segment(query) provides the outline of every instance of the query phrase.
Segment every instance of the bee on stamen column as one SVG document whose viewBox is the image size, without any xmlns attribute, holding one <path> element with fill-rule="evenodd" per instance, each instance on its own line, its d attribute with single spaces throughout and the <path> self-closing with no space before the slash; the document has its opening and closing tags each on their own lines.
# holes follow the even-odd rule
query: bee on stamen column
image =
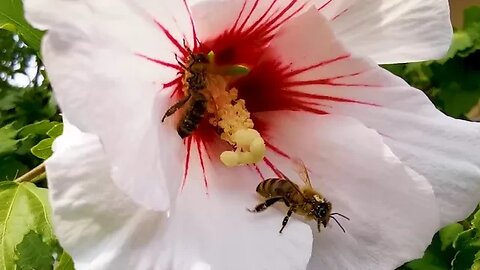
<svg viewBox="0 0 480 270">
<path fill-rule="evenodd" d="M 347 220 L 351 220 L 346 216 L 339 213 L 332 213 L 332 203 L 329 201 L 313 188 L 306 168 L 302 161 L 298 160 L 296 161 L 299 171 L 299 175 L 305 185 L 301 188 L 296 184 L 285 176 L 282 178 L 270 178 L 263 181 L 257 186 L 256 190 L 260 195 L 266 199 L 263 203 L 259 204 L 253 209 L 246 209 L 253 213 L 261 212 L 277 202 L 283 202 L 289 208 L 287 214 L 283 220 L 279 233 L 282 233 L 289 220 L 290 216 L 295 213 L 304 217 L 308 220 L 314 219 L 317 223 L 317 228 L 320 233 L 322 224 L 326 228 L 331 218 L 336 222 L 343 232 L 345 232 L 344 228 L 334 216 L 337 215 Z"/>
<path fill-rule="evenodd" d="M 167 110 L 162 119 L 162 123 L 168 117 L 174 114 L 178 110 L 183 107 L 186 107 L 181 118 L 177 125 L 177 132 L 182 139 L 192 134 L 199 125 L 206 113 L 208 100 L 206 91 L 207 85 L 207 71 L 210 61 L 207 54 L 201 53 L 193 53 L 186 45 L 184 40 L 184 45 L 189 54 L 185 63 L 183 63 L 176 57 L 178 63 L 183 69 L 184 77 L 183 81 L 185 89 L 185 96 Z"/>
</svg>

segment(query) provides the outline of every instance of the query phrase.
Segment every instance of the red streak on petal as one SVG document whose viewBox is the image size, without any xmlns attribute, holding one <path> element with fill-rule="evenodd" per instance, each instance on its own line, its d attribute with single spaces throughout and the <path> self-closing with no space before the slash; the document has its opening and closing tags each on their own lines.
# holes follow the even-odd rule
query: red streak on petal
<svg viewBox="0 0 480 270">
<path fill-rule="evenodd" d="M 155 19 L 153 19 L 155 23 L 162 31 L 165 35 L 170 41 L 183 55 L 187 55 L 188 53 L 188 52 L 184 46 L 179 43 L 166 28 Z"/>
<path fill-rule="evenodd" d="M 272 162 L 267 158 L 265 156 L 264 161 L 268 167 L 270 167 L 273 172 L 280 178 L 284 178 L 284 174 L 276 168 Z"/>
<path fill-rule="evenodd" d="M 331 3 L 333 0 L 330 0 L 328 1 L 316 10 L 320 11 Z"/>
<path fill-rule="evenodd" d="M 254 164 L 255 165 L 250 166 L 251 169 L 253 167 L 257 173 L 260 177 L 262 181 L 266 179 L 265 178 L 258 166 Z"/>
<path fill-rule="evenodd" d="M 331 64 L 341 60 L 348 59 L 350 56 L 350 54 L 345 54 L 347 55 L 342 55 L 332 59 L 326 60 L 316 64 L 306 67 L 295 70 L 285 74 L 287 76 L 291 77 L 302 73 L 313 69 Z"/>
<path fill-rule="evenodd" d="M 239 64 L 243 64 L 250 67 L 255 66 L 267 51 L 267 46 L 276 33 L 277 29 L 294 15 L 298 13 L 303 6 L 289 15 L 287 13 L 297 4 L 298 0 L 293 0 L 277 14 L 270 14 L 277 0 L 273 0 L 267 9 L 245 30 L 246 26 L 251 19 L 255 10 L 260 4 L 260 0 L 255 0 L 252 5 L 246 18 L 242 21 L 241 16 L 246 8 L 241 9 L 238 21 L 230 28 L 226 30 L 220 35 L 215 38 L 204 43 L 206 51 L 214 50 L 216 57 L 216 63 L 222 65 Z"/>
<path fill-rule="evenodd" d="M 181 71 L 182 69 L 179 65 L 170 63 L 160 60 L 149 57 L 139 53 L 134 54 L 136 55 L 154 63 L 162 65 L 166 67 L 173 68 L 173 69 Z"/>
<path fill-rule="evenodd" d="M 238 30 L 239 32 L 242 31 L 243 31 L 243 29 L 248 21 L 251 17 L 251 16 L 258 5 L 259 1 L 260 0 L 256 0 L 249 13 Z"/>
<path fill-rule="evenodd" d="M 182 191 L 186 183 L 186 181 L 188 174 L 190 159 L 191 146 L 192 142 L 192 137 L 189 137 L 185 139 L 186 141 L 186 154 L 184 168 L 184 175 L 181 187 L 181 189 Z"/>
<path fill-rule="evenodd" d="M 313 85 L 325 85 L 336 86 L 367 87 L 382 87 L 381 85 L 365 84 L 348 83 L 344 83 L 334 82 L 334 80 L 342 79 L 350 77 L 355 77 L 365 72 L 356 72 L 356 73 L 341 75 L 335 77 L 319 79 L 312 80 L 290 81 L 286 84 L 286 87 L 298 86 Z"/>
<path fill-rule="evenodd" d="M 345 13 L 350 9 L 347 8 L 345 9 L 341 12 L 335 16 L 331 19 L 332 21 L 336 19 Z"/>
<path fill-rule="evenodd" d="M 329 114 L 328 112 L 315 108 L 308 106 L 299 106 L 300 110 L 303 111 L 312 113 L 320 115 L 325 115 Z"/>
<path fill-rule="evenodd" d="M 279 155 L 288 159 L 290 159 L 290 156 L 281 150 L 277 147 L 273 145 L 267 141 L 265 141 L 266 146 Z"/>
<path fill-rule="evenodd" d="M 204 185 L 207 191 L 206 192 L 208 195 L 208 184 L 206 174 L 203 157 L 202 153 L 201 140 L 196 140 L 197 148 L 199 157 L 202 170 L 204 178 Z"/>
<path fill-rule="evenodd" d="M 171 87 L 174 86 L 178 85 L 178 84 L 181 80 L 182 78 L 180 77 L 178 77 L 176 78 L 171 81 L 167 83 L 163 84 L 163 88 L 166 89 Z"/>
<path fill-rule="evenodd" d="M 292 91 L 288 90 L 284 91 L 293 97 L 296 97 L 312 99 L 322 100 L 338 102 L 354 103 L 363 104 L 361 105 L 379 106 L 377 105 L 372 103 L 364 102 L 356 100 L 349 99 L 337 97 L 328 96 L 316 94 L 312 94 L 303 92 Z"/>
<path fill-rule="evenodd" d="M 268 30 L 267 31 L 269 32 L 277 29 L 278 28 L 293 17 L 294 16 L 298 14 L 301 10 L 305 8 L 305 4 L 301 6 L 291 14 L 280 22 L 273 26 Z"/>
<path fill-rule="evenodd" d="M 197 49 L 199 45 L 197 35 L 196 28 L 193 19 L 191 11 L 186 1 L 187 0 L 183 0 L 184 5 L 187 11 L 189 16 L 192 29 L 193 39 L 194 45 L 193 50 L 195 50 Z"/>
<path fill-rule="evenodd" d="M 183 93 L 183 86 L 181 82 L 179 82 L 176 86 L 174 91 L 171 93 L 170 98 L 173 98 L 175 96 L 181 96 Z"/>
<path fill-rule="evenodd" d="M 232 32 L 236 30 L 236 28 L 238 25 L 240 19 L 243 14 L 244 11 L 247 3 L 247 0 L 244 0 L 242 7 L 232 28 L 231 29 Z"/>
</svg>

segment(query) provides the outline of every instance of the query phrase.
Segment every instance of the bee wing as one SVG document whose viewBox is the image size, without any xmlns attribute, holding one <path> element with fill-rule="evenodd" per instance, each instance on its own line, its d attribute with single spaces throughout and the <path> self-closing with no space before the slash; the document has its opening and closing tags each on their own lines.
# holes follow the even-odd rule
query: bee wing
<svg viewBox="0 0 480 270">
<path fill-rule="evenodd" d="M 297 171 L 301 179 L 305 184 L 307 186 L 310 188 L 313 188 L 311 182 L 308 172 L 308 170 L 302 160 L 298 159 L 294 159 L 294 162 L 296 166 Z"/>
</svg>

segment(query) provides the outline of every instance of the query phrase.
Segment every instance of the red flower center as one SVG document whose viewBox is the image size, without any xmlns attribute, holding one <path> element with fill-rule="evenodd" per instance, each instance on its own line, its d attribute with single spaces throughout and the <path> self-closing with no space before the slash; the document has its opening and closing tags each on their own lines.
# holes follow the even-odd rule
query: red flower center
<svg viewBox="0 0 480 270">
<path fill-rule="evenodd" d="M 279 28 L 296 15 L 305 10 L 306 6 L 302 1 L 291 0 L 287 6 L 279 7 L 277 0 L 273 0 L 262 14 L 253 18 L 254 13 L 260 4 L 260 0 L 255 0 L 248 9 L 246 0 L 243 5 L 233 25 L 225 27 L 225 31 L 216 37 L 206 40 L 198 41 L 192 18 L 192 24 L 194 40 L 191 50 L 194 54 L 207 54 L 212 51 L 215 55 L 215 64 L 221 66 L 236 65 L 240 64 L 249 67 L 249 73 L 232 82 L 230 86 L 238 90 L 238 98 L 245 100 L 247 110 L 250 114 L 256 129 L 262 135 L 268 148 L 281 155 L 288 158 L 288 156 L 279 149 L 268 143 L 268 123 L 262 122 L 255 117 L 255 113 L 267 111 L 289 110 L 294 111 L 305 111 L 318 114 L 326 114 L 319 107 L 318 100 L 324 100 L 343 102 L 357 102 L 352 100 L 305 93 L 293 90 L 296 86 L 315 85 L 331 85 L 354 86 L 354 85 L 339 84 L 334 81 L 340 77 L 305 81 L 298 81 L 294 77 L 299 74 L 331 63 L 349 58 L 349 55 L 343 55 L 305 67 L 296 69 L 292 68 L 291 63 L 283 63 L 279 61 L 280 57 L 269 45 L 278 33 Z M 206 153 L 210 157 L 214 157 L 231 146 L 220 140 L 216 128 L 211 125 L 206 116 L 190 137 L 186 139 L 187 151 L 185 169 L 185 179 L 187 175 L 192 140 L 196 142 L 203 169 L 203 160 L 202 153 Z M 172 95 L 172 104 L 184 97 L 184 81 L 181 75 L 170 82 L 164 84 L 165 88 L 174 88 Z M 177 40 L 160 23 L 156 22 L 160 29 L 178 49 L 184 60 L 189 58 L 191 53 L 182 43 Z M 149 60 L 167 67 L 183 71 L 182 66 L 139 55 Z M 265 159 L 266 164 L 276 172 L 273 164 Z M 350 74 L 344 77 L 357 75 Z"/>
</svg>

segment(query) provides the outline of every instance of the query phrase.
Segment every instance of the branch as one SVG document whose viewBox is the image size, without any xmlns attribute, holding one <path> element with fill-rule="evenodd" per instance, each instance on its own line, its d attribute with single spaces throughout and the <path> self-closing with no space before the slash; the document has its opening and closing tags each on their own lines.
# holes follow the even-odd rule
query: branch
<svg viewBox="0 0 480 270">
<path fill-rule="evenodd" d="M 33 182 L 31 183 L 37 182 L 42 180 L 46 177 L 45 164 L 43 163 L 26 173 L 20 177 L 14 180 L 16 183 L 29 182 Z"/>
</svg>

